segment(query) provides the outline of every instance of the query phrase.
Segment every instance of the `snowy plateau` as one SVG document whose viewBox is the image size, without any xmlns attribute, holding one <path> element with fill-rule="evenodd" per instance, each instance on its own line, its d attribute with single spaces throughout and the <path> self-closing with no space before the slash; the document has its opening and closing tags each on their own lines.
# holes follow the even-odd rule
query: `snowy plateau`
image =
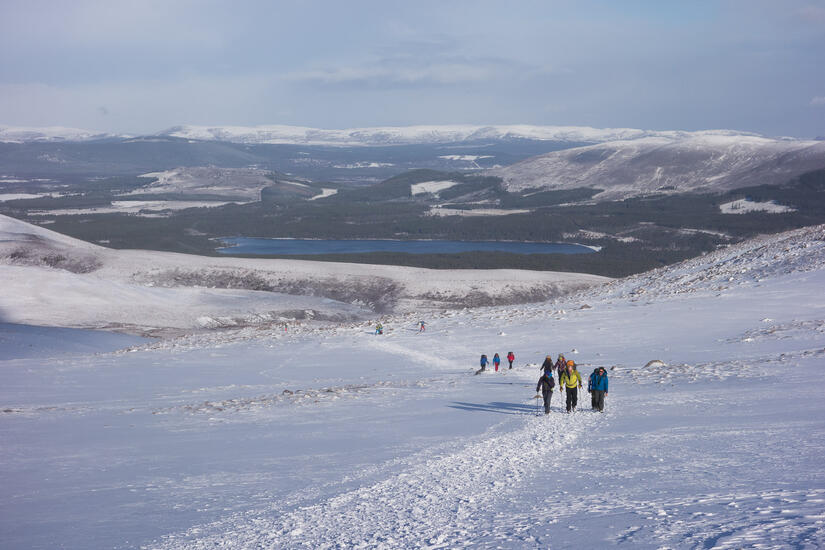
<svg viewBox="0 0 825 550">
<path fill-rule="evenodd" d="M 279 260 L 201 258 L 169 253 L 105 249 L 0 216 L 0 420 L 0 547 L 9 549 L 420 548 L 822 548 L 825 544 L 825 407 L 822 377 L 825 355 L 825 225 L 757 238 L 671 266 L 619 280 L 549 273 L 432 271 Z M 584 391 L 577 412 L 565 414 L 558 390 L 549 415 L 537 414 L 535 389 L 544 357 L 561 353 L 576 361 L 585 379 L 596 366 L 605 366 L 611 383 L 604 413 L 592 412 Z M 517 356 L 513 368 L 475 374 L 480 355 L 512 352 Z M 505 305 L 484 306 L 477 294 L 508 292 L 514 295 Z M 314 319 L 294 315 L 295 311 L 314 310 Z M 379 319 L 386 333 L 372 334 Z"/>
</svg>

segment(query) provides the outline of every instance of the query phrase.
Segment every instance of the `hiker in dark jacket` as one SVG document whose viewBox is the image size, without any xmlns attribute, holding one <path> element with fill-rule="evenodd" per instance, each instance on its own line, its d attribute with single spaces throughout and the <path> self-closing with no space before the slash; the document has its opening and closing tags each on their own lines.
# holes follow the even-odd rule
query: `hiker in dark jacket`
<svg viewBox="0 0 825 550">
<path fill-rule="evenodd" d="M 549 414 L 550 410 L 550 406 L 553 390 L 555 386 L 552 370 L 550 370 L 542 374 L 537 384 L 536 391 L 537 393 L 541 390 L 544 402 L 544 408 L 545 414 Z"/>
<path fill-rule="evenodd" d="M 604 367 L 599 367 L 592 377 L 592 383 L 591 383 L 594 407 L 603 413 L 605 396 L 608 394 L 608 378 Z"/>
<path fill-rule="evenodd" d="M 561 378 L 566 371 L 567 362 L 563 354 L 559 354 L 558 358 L 555 364 L 555 370 L 556 370 L 559 382 L 559 386 L 561 383 Z"/>
<path fill-rule="evenodd" d="M 551 355 L 547 355 L 545 359 L 540 368 L 544 373 L 549 373 L 551 377 L 553 373 L 554 365 Z"/>
</svg>

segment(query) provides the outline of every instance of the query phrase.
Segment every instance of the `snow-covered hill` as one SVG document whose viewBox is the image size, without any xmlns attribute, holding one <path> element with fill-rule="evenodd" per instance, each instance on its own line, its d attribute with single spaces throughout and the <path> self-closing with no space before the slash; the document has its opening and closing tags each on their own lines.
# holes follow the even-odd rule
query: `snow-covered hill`
<svg viewBox="0 0 825 550">
<path fill-rule="evenodd" d="M 507 190 L 511 192 L 568 189 L 585 187 L 603 189 L 595 198 L 602 200 L 613 200 L 656 193 L 721 192 L 747 186 L 783 184 L 802 173 L 825 168 L 825 142 L 769 139 L 764 137 L 721 133 L 697 133 L 687 135 L 646 137 L 641 139 L 616 141 L 554 152 L 528 159 L 507 167 L 490 170 L 487 174 L 501 177 Z"/>
<path fill-rule="evenodd" d="M 308 318 L 323 319 L 361 318 L 398 311 L 424 310 L 537 301 L 608 281 L 604 277 L 582 274 L 504 270 L 431 270 L 403 267 L 287 260 L 244 259 L 224 257 L 215 258 L 140 250 L 114 250 L 76 240 L 5 216 L 0 216 L 0 268 L 5 290 L 0 296 L 0 321 L 70 327 L 106 327 L 136 332 L 267 324 L 282 319 Z"/>
<path fill-rule="evenodd" d="M 367 321 L 242 327 L 162 340 L 111 352 L 123 344 L 93 333 L 0 327 L 0 481 L 8 497 L 0 500 L 0 538 L 8 548 L 137 548 L 170 549 L 241 548 L 820 548 L 825 546 L 825 471 L 820 466 L 825 448 L 825 401 L 820 381 L 825 349 L 825 225 L 754 239 L 675 265 L 542 303 L 426 312 L 419 310 L 384 317 L 385 335 L 374 336 Z M 542 359 L 560 352 L 575 360 L 585 377 L 597 366 L 607 367 L 610 383 L 604 414 L 592 412 L 585 392 L 575 413 L 564 414 L 564 394 L 554 393 L 550 415 L 536 414 L 535 387 Z M 473 376 L 480 353 L 503 355 L 515 351 L 515 368 Z M 29 242 L 52 243 L 49 233 L 4 221 L 2 242 L 23 228 Z M 77 247 L 109 263 L 92 244 Z M 3 358 L 4 341 L 13 341 L 13 356 Z M 37 298 L 35 287 L 14 290 Z M 164 254 L 143 261 L 169 262 Z"/>
</svg>

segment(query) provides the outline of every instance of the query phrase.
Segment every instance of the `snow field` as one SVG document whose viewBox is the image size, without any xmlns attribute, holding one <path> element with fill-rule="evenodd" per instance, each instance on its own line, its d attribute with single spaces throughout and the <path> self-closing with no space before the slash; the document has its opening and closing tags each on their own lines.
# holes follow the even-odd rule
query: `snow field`
<svg viewBox="0 0 825 550">
<path fill-rule="evenodd" d="M 727 214 L 743 214 L 756 211 L 776 214 L 796 211 L 796 209 L 776 203 L 775 201 L 761 202 L 752 201 L 747 199 L 738 200 L 723 204 L 719 206 L 721 212 Z"/>
<path fill-rule="evenodd" d="M 436 194 L 441 191 L 448 189 L 458 184 L 458 182 L 448 180 L 443 181 L 428 181 L 410 185 L 410 191 L 413 196 L 421 194 Z"/>
<path fill-rule="evenodd" d="M 156 201 L 112 201 L 110 206 L 86 208 L 40 210 L 31 210 L 28 214 L 35 215 L 53 216 L 64 215 L 81 215 L 92 214 L 123 213 L 147 217 L 158 216 L 160 212 L 197 208 L 210 208 L 222 206 L 231 203 L 226 201 L 175 201 L 160 200 Z"/>
<path fill-rule="evenodd" d="M 825 469 L 825 402 L 819 381 L 825 352 L 824 249 L 821 227 L 751 241 L 675 266 L 542 304 L 381 316 L 387 334 L 373 337 L 370 322 L 289 323 L 287 332 L 278 324 L 206 332 L 105 352 L 122 343 L 99 341 L 95 353 L 24 355 L 0 361 L 0 464 L 0 481 L 10 496 L 0 503 L 0 538 L 8 548 L 544 548 L 548 547 L 709 548 L 821 548 L 825 542 Z M 541 359 L 561 352 L 578 362 L 585 377 L 599 364 L 608 368 L 611 389 L 604 414 L 590 413 L 587 393 L 579 396 L 579 413 L 562 415 L 563 396 L 556 391 L 551 415 L 536 417 L 533 397 Z M 505 355 L 511 348 L 516 354 L 516 369 L 473 376 L 480 353 Z M 25 330 L 19 329 L 16 346 L 26 349 Z M 423 317 L 428 331 L 419 335 L 416 324 Z M 60 348 L 57 332 L 49 347 Z"/>
</svg>

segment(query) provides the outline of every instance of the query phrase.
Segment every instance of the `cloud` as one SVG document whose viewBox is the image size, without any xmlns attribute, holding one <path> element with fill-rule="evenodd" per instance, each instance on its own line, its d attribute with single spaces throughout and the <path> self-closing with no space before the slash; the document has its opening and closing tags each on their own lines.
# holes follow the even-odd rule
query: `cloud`
<svg viewBox="0 0 825 550">
<path fill-rule="evenodd" d="M 825 96 L 816 96 L 811 99 L 810 104 L 810 105 L 815 106 L 821 106 L 825 105 Z"/>
<path fill-rule="evenodd" d="M 796 15 L 806 21 L 812 23 L 825 24 L 825 7 L 814 5 L 807 5 L 796 10 Z"/>
<path fill-rule="evenodd" d="M 492 58 L 471 58 L 448 56 L 437 56 L 426 58 L 408 55 L 379 59 L 353 66 L 331 67 L 306 71 L 293 72 L 286 75 L 285 80 L 296 83 L 318 86 L 337 87 L 365 87 L 374 89 L 406 87 L 432 87 L 469 85 L 502 80 L 521 80 L 548 74 L 549 70 L 544 68 L 528 66 L 515 61 Z"/>
<path fill-rule="evenodd" d="M 284 102 L 273 90 L 271 80 L 260 77 L 228 80 L 216 77 L 210 78 L 183 78 L 175 81 L 136 81 L 125 83 L 102 83 L 62 86 L 39 84 L 0 84 L 0 123 L 22 126 L 64 126 L 130 133 L 151 133 L 175 124 L 222 124 L 233 123 L 249 125 L 277 120 L 274 113 L 282 111 Z"/>
</svg>

